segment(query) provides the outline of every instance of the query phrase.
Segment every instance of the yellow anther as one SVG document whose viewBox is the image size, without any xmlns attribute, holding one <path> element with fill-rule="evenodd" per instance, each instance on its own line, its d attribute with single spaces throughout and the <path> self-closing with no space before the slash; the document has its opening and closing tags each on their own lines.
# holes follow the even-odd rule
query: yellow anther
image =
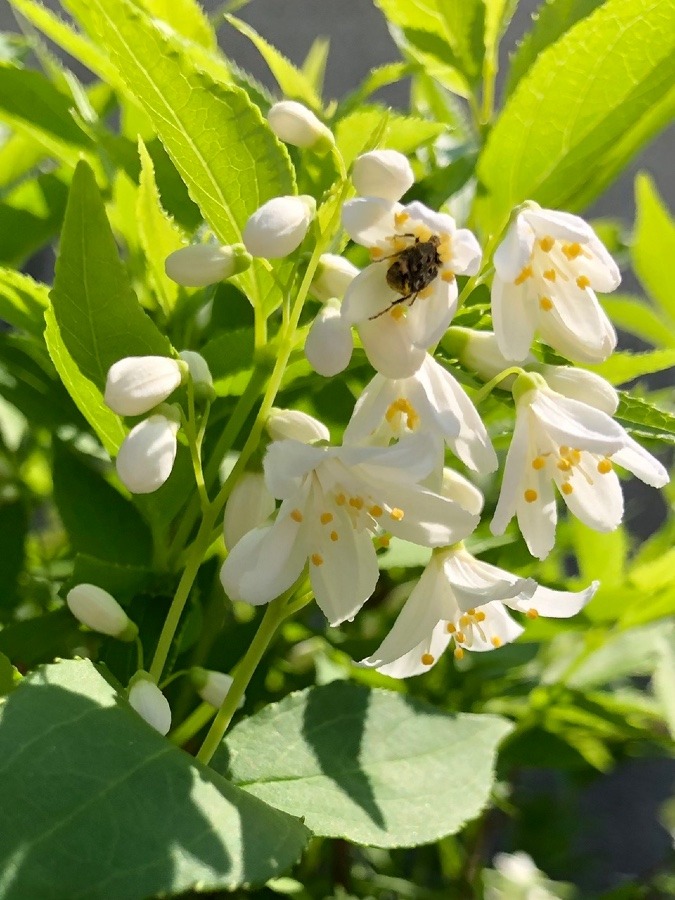
<svg viewBox="0 0 675 900">
<path fill-rule="evenodd" d="M 457 631 L 455 635 L 455 640 L 459 643 L 463 643 L 466 641 L 466 637 L 462 631 Z"/>
<path fill-rule="evenodd" d="M 476 611 L 475 608 L 471 608 L 467 610 L 467 615 L 471 616 L 475 616 Z"/>
<path fill-rule="evenodd" d="M 330 512 L 325 512 L 320 515 L 320 520 L 322 524 L 327 524 L 333 521 L 334 515 Z"/>
<path fill-rule="evenodd" d="M 401 521 L 404 517 L 404 512 L 401 508 L 393 507 L 389 513 L 390 517 L 396 521 Z"/>
<path fill-rule="evenodd" d="M 598 462 L 597 469 L 600 474 L 608 474 L 613 469 L 612 464 L 609 459 L 605 458 Z"/>
<path fill-rule="evenodd" d="M 338 532 L 334 530 L 330 532 L 330 537 L 331 541 L 336 542 L 339 538 Z"/>
<path fill-rule="evenodd" d="M 418 238 L 420 242 L 428 242 L 434 234 L 431 229 L 424 225 L 419 225 L 415 230 L 416 237 Z"/>
<path fill-rule="evenodd" d="M 455 274 L 450 271 L 446 270 L 441 273 L 441 278 L 444 282 L 449 283 L 454 282 L 455 278 Z"/>
<path fill-rule="evenodd" d="M 458 647 L 456 647 L 454 651 L 454 655 L 455 659 L 461 660 L 464 656 L 464 652 L 462 648 Z"/>
<path fill-rule="evenodd" d="M 425 299 L 429 297 L 433 292 L 434 288 L 432 283 L 422 290 L 417 293 L 417 299 Z"/>
<path fill-rule="evenodd" d="M 500 647 L 502 645 L 502 641 L 500 637 L 494 636 L 491 640 L 492 645 L 496 648 Z"/>
<path fill-rule="evenodd" d="M 585 275 L 581 275 L 576 279 L 576 283 L 579 288 L 583 290 L 589 287 L 591 283 L 589 278 Z"/>
<path fill-rule="evenodd" d="M 560 459 L 557 463 L 557 468 L 564 472 L 570 471 L 572 467 L 570 462 L 566 459 Z"/>
<path fill-rule="evenodd" d="M 540 239 L 539 244 L 541 248 L 545 252 L 549 252 L 553 248 L 555 241 L 552 237 L 548 236 L 543 237 L 545 238 Z"/>
<path fill-rule="evenodd" d="M 536 456 L 532 461 L 532 466 L 535 470 L 539 470 L 543 469 L 546 463 L 545 457 L 540 456 Z"/>
<path fill-rule="evenodd" d="M 578 449 L 574 449 L 569 452 L 569 458 L 573 466 L 574 465 L 579 465 L 581 458 L 581 451 Z"/>
<path fill-rule="evenodd" d="M 573 491 L 573 486 L 569 482 L 565 482 L 561 485 L 560 489 L 562 493 L 566 495 L 570 495 Z"/>
<path fill-rule="evenodd" d="M 390 545 L 390 540 L 391 540 L 389 535 L 382 535 L 378 540 L 380 547 L 387 549 Z"/>
<path fill-rule="evenodd" d="M 400 236 L 395 236 L 391 241 L 395 253 L 399 253 L 407 249 L 410 245 L 409 241 L 407 238 Z"/>
<path fill-rule="evenodd" d="M 377 518 L 383 515 L 384 511 L 382 507 L 376 504 L 374 504 L 369 508 L 368 512 L 373 518 Z"/>
<path fill-rule="evenodd" d="M 340 492 L 340 493 L 336 495 L 335 499 L 336 505 L 340 506 L 344 505 L 346 501 L 346 497 L 344 493 Z"/>
<path fill-rule="evenodd" d="M 539 301 L 539 305 L 542 310 L 546 311 L 550 311 L 553 307 L 553 302 L 547 297 L 541 297 Z"/>
<path fill-rule="evenodd" d="M 559 450 L 560 454 L 564 456 L 565 455 L 569 453 L 570 448 L 566 445 L 560 445 Z"/>
<path fill-rule="evenodd" d="M 538 494 L 536 490 L 531 489 L 527 489 L 524 493 L 524 498 L 526 502 L 531 503 L 535 502 L 538 498 Z"/>
<path fill-rule="evenodd" d="M 313 553 L 311 556 L 311 562 L 316 566 L 322 565 L 324 561 L 322 556 L 318 553 Z"/>
<path fill-rule="evenodd" d="M 569 260 L 572 260 L 578 257 L 582 252 L 582 248 L 579 243 L 575 242 L 576 243 L 566 244 L 562 246 L 562 251 Z"/>
<path fill-rule="evenodd" d="M 465 614 L 460 617 L 460 618 L 459 622 L 460 626 L 464 628 L 468 627 L 471 623 L 471 618 L 469 615 Z"/>
<path fill-rule="evenodd" d="M 421 660 L 422 664 L 426 666 L 430 666 L 434 664 L 435 659 L 433 655 L 429 653 L 422 653 Z"/>
<path fill-rule="evenodd" d="M 395 214 L 394 218 L 395 224 L 398 227 L 402 226 L 410 217 L 408 212 L 402 211 Z"/>
<path fill-rule="evenodd" d="M 450 634 L 451 634 L 455 633 L 456 629 L 456 627 L 453 623 L 449 622 L 446 625 L 446 631 Z"/>
<path fill-rule="evenodd" d="M 303 521 L 303 516 L 300 510 L 296 508 L 291 511 L 290 516 L 295 522 L 299 523 Z"/>
<path fill-rule="evenodd" d="M 533 275 L 532 267 L 529 265 L 524 267 L 514 281 L 514 284 L 518 286 L 522 284 L 529 278 Z"/>
<path fill-rule="evenodd" d="M 390 310 L 390 315 L 394 320 L 398 321 L 405 317 L 406 313 L 406 308 L 403 304 L 399 304 L 394 306 Z"/>
<path fill-rule="evenodd" d="M 360 511 L 364 507 L 364 502 L 362 498 L 358 496 L 349 498 L 349 505 L 354 508 Z"/>
<path fill-rule="evenodd" d="M 475 614 L 475 618 L 478 623 L 485 621 L 486 617 L 485 613 L 481 611 L 479 611 Z"/>
<path fill-rule="evenodd" d="M 556 273 L 554 269 L 550 269 L 543 272 L 543 277 L 551 282 L 555 282 L 556 278 Z"/>
<path fill-rule="evenodd" d="M 537 610 L 533 608 L 531 608 L 527 610 L 526 615 L 528 618 L 533 620 L 537 618 L 538 618 L 539 614 Z"/>
<path fill-rule="evenodd" d="M 370 256 L 372 260 L 376 260 L 381 259 L 384 255 L 384 250 L 378 247 L 371 247 L 369 251 Z"/>
</svg>

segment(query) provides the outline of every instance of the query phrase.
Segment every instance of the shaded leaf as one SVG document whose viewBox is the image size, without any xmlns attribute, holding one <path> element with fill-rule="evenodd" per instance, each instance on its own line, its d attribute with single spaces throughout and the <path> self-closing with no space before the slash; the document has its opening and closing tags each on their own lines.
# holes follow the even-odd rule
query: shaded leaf
<svg viewBox="0 0 675 900">
<path fill-rule="evenodd" d="M 636 229 L 631 254 L 635 272 L 648 293 L 671 319 L 675 321 L 675 290 L 672 277 L 672 262 L 675 257 L 675 223 L 661 199 L 651 178 L 647 174 L 643 173 L 637 176 L 635 184 L 636 198 Z"/>
</svg>

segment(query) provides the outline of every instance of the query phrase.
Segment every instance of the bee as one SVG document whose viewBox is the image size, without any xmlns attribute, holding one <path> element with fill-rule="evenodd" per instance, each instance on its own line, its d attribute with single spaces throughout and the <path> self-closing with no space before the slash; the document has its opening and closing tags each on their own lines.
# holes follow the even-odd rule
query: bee
<svg viewBox="0 0 675 900">
<path fill-rule="evenodd" d="M 408 300 L 411 307 L 419 293 L 431 284 L 437 276 L 442 261 L 438 253 L 440 238 L 435 235 L 431 235 L 428 240 L 422 241 L 415 235 L 415 242 L 388 259 L 394 259 L 386 273 L 386 280 L 389 287 L 396 292 L 402 295 L 391 303 L 388 308 L 371 317 L 375 319 L 387 312 L 393 307 Z M 414 235 L 405 235 L 406 238 Z"/>
</svg>

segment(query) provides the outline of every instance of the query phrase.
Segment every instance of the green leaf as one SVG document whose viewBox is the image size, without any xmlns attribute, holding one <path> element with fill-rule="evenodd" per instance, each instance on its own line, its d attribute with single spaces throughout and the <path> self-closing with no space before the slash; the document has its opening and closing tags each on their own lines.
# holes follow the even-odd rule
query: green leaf
<svg viewBox="0 0 675 900">
<path fill-rule="evenodd" d="M 657 663 L 652 676 L 652 688 L 656 697 L 660 701 L 671 738 L 675 739 L 675 693 L 672 688 L 675 683 L 675 642 L 672 635 L 661 635 L 657 650 L 658 655 Z"/>
<path fill-rule="evenodd" d="M 56 657 L 73 653 L 76 647 L 81 646 L 82 640 L 79 624 L 67 608 L 62 608 L 39 617 L 11 623 L 0 630 L 0 651 L 7 655 L 15 666 L 22 672 L 42 662 L 52 661 Z"/>
<path fill-rule="evenodd" d="M 145 145 L 139 136 L 139 154 L 141 161 L 141 169 L 137 202 L 137 218 L 140 241 L 146 258 L 148 262 L 149 274 L 163 310 L 168 315 L 174 310 L 178 295 L 178 285 L 165 275 L 164 262 L 169 254 L 185 245 L 182 232 L 163 208 L 155 179 L 154 165 Z"/>
<path fill-rule="evenodd" d="M 372 137 L 385 118 L 387 123 L 383 139 L 387 147 L 405 154 L 411 153 L 420 146 L 433 140 L 446 129 L 439 123 L 388 111 L 383 107 L 372 105 L 364 105 L 354 112 L 347 115 L 337 123 L 335 129 L 336 143 L 348 167 L 360 153 L 364 152 Z"/>
<path fill-rule="evenodd" d="M 98 673 L 88 660 L 64 661 L 27 676 L 0 708 L 0 757 L 3 761 L 3 803 L 0 812 L 0 866 L 4 872 L 4 900 L 35 897 L 45 900 L 76 896 L 104 900 L 141 900 L 158 894 L 173 895 L 196 888 L 202 891 L 235 888 L 245 884 L 261 883 L 286 869 L 299 857 L 308 833 L 299 821 L 268 807 L 192 759 L 149 727 Z"/>
<path fill-rule="evenodd" d="M 330 39 L 322 37 L 317 37 L 313 42 L 307 54 L 302 67 L 302 73 L 318 96 L 321 96 L 323 89 L 326 67 L 330 50 Z"/>
<path fill-rule="evenodd" d="M 221 334 L 209 341 L 200 351 L 202 355 L 207 362 L 217 387 L 219 394 L 224 395 L 220 382 L 245 373 L 249 373 L 253 364 L 254 342 L 253 332 L 252 328 L 241 328 Z"/>
<path fill-rule="evenodd" d="M 68 583 L 73 585 L 84 583 L 94 584 L 106 590 L 122 603 L 147 589 L 153 577 L 152 570 L 142 566 L 117 563 L 108 559 L 102 559 L 83 553 L 78 553 L 75 558 L 72 575 Z"/>
<path fill-rule="evenodd" d="M 35 281 L 30 276 L 22 274 L 12 269 L 0 268 L 0 318 L 15 327 L 40 338 L 44 329 L 44 312 L 48 304 L 48 287 Z"/>
<path fill-rule="evenodd" d="M 635 297 L 613 295 L 612 297 L 606 296 L 602 298 L 602 305 L 613 322 L 617 327 L 634 335 L 658 347 L 669 348 L 675 347 L 675 331 L 670 323 L 659 316 L 652 306 L 639 298 Z"/>
<path fill-rule="evenodd" d="M 203 9 L 196 0 L 141 0 L 144 7 L 152 16 L 162 19 L 183 36 L 210 50 L 217 50 L 217 41 L 215 33 Z"/>
<path fill-rule="evenodd" d="M 606 642 L 577 665 L 566 682 L 571 687 L 585 689 L 596 687 L 618 680 L 652 673 L 657 662 L 662 638 L 666 634 L 672 637 L 672 625 L 657 623 L 616 633 L 610 636 Z"/>
<path fill-rule="evenodd" d="M 493 779 L 496 746 L 511 728 L 505 720 L 487 715 L 450 715 L 394 692 L 373 690 L 345 682 L 337 682 L 293 694 L 237 725 L 213 760 L 215 769 L 228 772 L 233 782 L 263 800 L 294 815 L 303 815 L 309 828 L 317 835 L 344 838 L 353 842 L 383 847 L 416 846 L 458 831 L 465 822 L 477 816 L 487 803 Z"/>
<path fill-rule="evenodd" d="M 68 190 L 63 171 L 40 175 L 36 179 L 25 182 L 6 195 L 0 202 L 0 261 L 11 265 L 20 266 L 39 249 L 51 240 L 58 232 L 62 223 L 66 205 Z"/>
<path fill-rule="evenodd" d="M 50 296 L 55 319 L 58 324 L 61 337 L 80 374 L 102 391 L 110 366 L 122 357 L 139 355 L 170 355 L 170 344 L 140 307 L 119 257 L 118 251 L 92 171 L 85 162 L 80 161 L 74 174 L 62 233 L 53 289 Z"/>
<path fill-rule="evenodd" d="M 645 289 L 671 320 L 675 321 L 675 290 L 672 277 L 672 261 L 675 257 L 675 224 L 657 191 L 653 182 L 647 174 L 642 173 L 637 176 L 635 184 L 637 217 L 635 235 L 631 253 L 634 269 Z"/>
<path fill-rule="evenodd" d="M 675 0 L 614 0 L 608 0 L 599 9 L 566 32 L 560 40 L 541 52 L 508 101 L 490 134 L 478 165 L 480 192 L 476 201 L 475 216 L 484 233 L 500 233 L 515 205 L 533 198 L 545 207 L 579 209 L 578 192 L 588 186 L 583 202 L 589 202 L 602 178 L 606 155 L 614 150 L 616 144 L 671 87 L 675 72 Z M 624 163 L 638 147 L 629 146 Z"/>
<path fill-rule="evenodd" d="M 302 102 L 318 113 L 322 108 L 321 99 L 314 88 L 310 79 L 273 46 L 262 37 L 247 23 L 232 16 L 226 16 L 226 21 L 253 43 L 269 67 L 278 84 L 284 99 L 290 99 Z"/>
<path fill-rule="evenodd" d="M 633 353 L 626 351 L 614 353 L 601 364 L 591 365 L 586 367 L 599 374 L 614 385 L 619 385 L 638 377 L 666 370 L 675 366 L 675 348 L 668 348 L 641 353 Z"/>
<path fill-rule="evenodd" d="M 13 667 L 10 661 L 4 654 L 0 653 L 0 697 L 3 697 L 10 693 L 17 685 L 21 679 L 20 673 Z"/>
<path fill-rule="evenodd" d="M 24 567 L 25 557 L 25 542 L 29 524 L 28 511 L 22 498 L 17 498 L 0 503 L 0 546 L 3 550 L 0 554 L 0 611 L 6 611 L 12 608 L 16 604 L 18 597 L 18 579 Z"/>
<path fill-rule="evenodd" d="M 647 437 L 667 443 L 675 443 L 675 415 L 657 407 L 647 401 L 631 395 L 625 392 L 620 392 L 620 403 L 615 417 L 628 430 L 635 435 Z"/>
<path fill-rule="evenodd" d="M 74 551 L 86 554 L 120 564 L 142 565 L 151 561 L 152 543 L 149 531 L 135 506 L 119 494 L 85 458 L 75 453 L 58 440 L 54 445 L 53 459 L 54 500 Z"/>
<path fill-rule="evenodd" d="M 533 26 L 526 34 L 511 57 L 509 71 L 505 89 L 505 98 L 513 93 L 518 83 L 530 68 L 541 52 L 561 38 L 571 27 L 594 11 L 605 0 L 544 0 L 532 16 Z"/>
</svg>

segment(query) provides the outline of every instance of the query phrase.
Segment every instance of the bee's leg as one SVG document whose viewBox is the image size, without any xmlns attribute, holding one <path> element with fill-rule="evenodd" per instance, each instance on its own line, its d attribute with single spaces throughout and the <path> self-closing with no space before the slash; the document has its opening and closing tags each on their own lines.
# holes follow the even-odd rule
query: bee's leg
<svg viewBox="0 0 675 900">
<path fill-rule="evenodd" d="M 418 291 L 414 291 L 400 297 L 391 302 L 388 307 L 373 316 L 369 317 L 371 321 L 376 319 L 388 312 L 394 307 L 399 305 L 409 299 L 412 298 L 412 299 L 409 305 L 412 306 L 412 304 L 417 297 L 419 292 Z"/>
</svg>

